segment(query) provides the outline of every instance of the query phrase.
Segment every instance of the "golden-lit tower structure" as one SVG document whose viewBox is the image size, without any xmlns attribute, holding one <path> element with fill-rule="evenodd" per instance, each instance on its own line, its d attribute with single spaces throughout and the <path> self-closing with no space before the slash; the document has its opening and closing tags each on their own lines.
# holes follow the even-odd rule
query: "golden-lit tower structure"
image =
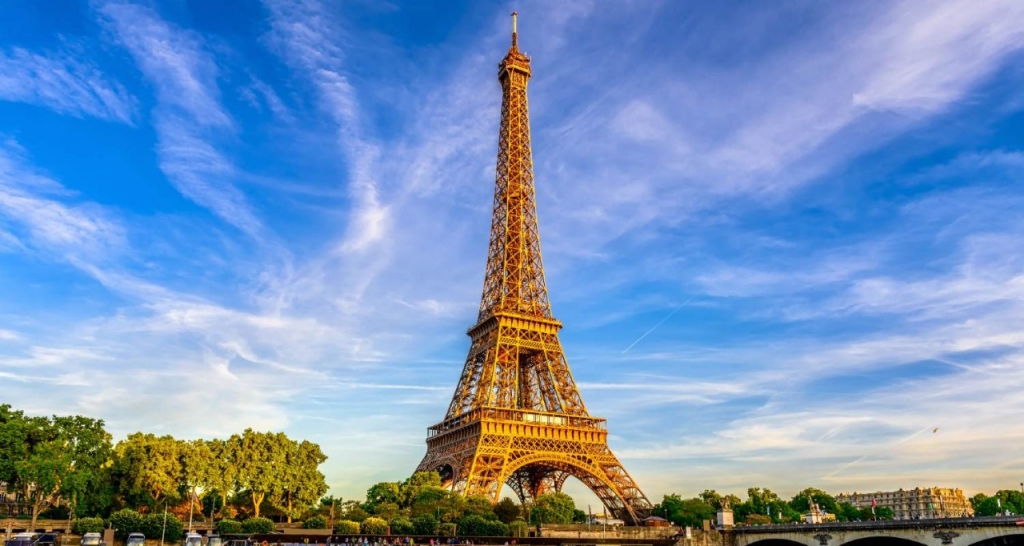
<svg viewBox="0 0 1024 546">
<path fill-rule="evenodd" d="M 439 471 L 445 484 L 463 495 L 484 495 L 496 502 L 503 485 L 508 484 L 525 504 L 544 492 L 560 491 L 568 476 L 576 477 L 600 498 L 611 515 L 633 525 L 649 514 L 651 504 L 608 447 L 606 420 L 589 415 L 574 381 L 558 337 L 562 324 L 553 317 L 544 276 L 536 208 L 526 86 L 531 76 L 530 59 L 517 48 L 516 14 L 513 13 L 512 45 L 499 66 L 498 78 L 503 92 L 492 222 L 482 298 L 477 321 L 467 332 L 472 341 L 465 365 L 444 420 L 428 428 L 427 451 L 417 471 Z"/>
</svg>

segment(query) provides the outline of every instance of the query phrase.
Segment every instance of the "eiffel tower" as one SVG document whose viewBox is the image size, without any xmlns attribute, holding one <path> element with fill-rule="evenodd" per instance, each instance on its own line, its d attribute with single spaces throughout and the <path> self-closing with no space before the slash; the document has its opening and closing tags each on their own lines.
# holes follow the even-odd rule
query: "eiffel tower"
<svg viewBox="0 0 1024 546">
<path fill-rule="evenodd" d="M 467 332 L 472 341 L 465 365 L 444 420 L 428 428 L 427 451 L 417 471 L 439 471 L 445 485 L 461 495 L 483 495 L 496 502 L 503 485 L 508 484 L 525 504 L 541 494 L 560 490 L 569 476 L 577 478 L 600 498 L 609 513 L 629 524 L 637 524 L 650 513 L 651 504 L 608 447 L 606 419 L 590 416 L 578 391 L 558 337 L 562 324 L 552 316 L 543 268 L 536 210 L 526 84 L 531 76 L 530 59 L 517 48 L 516 14 L 513 13 L 512 44 L 499 66 L 498 77 L 503 93 L 492 222 L 483 291 L 477 322 Z"/>
</svg>

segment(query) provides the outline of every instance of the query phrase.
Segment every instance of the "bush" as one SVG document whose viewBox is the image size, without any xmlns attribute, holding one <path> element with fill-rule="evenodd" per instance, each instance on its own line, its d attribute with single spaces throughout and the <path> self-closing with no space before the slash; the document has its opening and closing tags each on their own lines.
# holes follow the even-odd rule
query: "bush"
<svg viewBox="0 0 1024 546">
<path fill-rule="evenodd" d="M 454 537 L 455 535 L 456 527 L 455 523 L 446 522 L 442 523 L 439 523 L 437 527 L 437 531 L 439 535 L 447 537 Z"/>
<path fill-rule="evenodd" d="M 411 522 L 414 528 L 413 534 L 420 535 L 434 535 L 437 530 L 437 521 L 433 515 L 425 514 L 413 518 Z"/>
<path fill-rule="evenodd" d="M 377 517 L 369 517 L 362 522 L 361 529 L 363 534 L 372 535 L 386 535 L 388 528 L 388 524 L 384 519 Z"/>
<path fill-rule="evenodd" d="M 140 526 L 140 530 L 147 538 L 159 540 L 162 535 L 165 541 L 172 542 L 180 540 L 184 534 L 184 525 L 182 521 L 172 513 L 166 513 L 166 520 L 163 512 L 149 514 L 143 517 Z"/>
<path fill-rule="evenodd" d="M 408 518 L 401 516 L 396 516 L 391 520 L 390 525 L 391 535 L 407 535 L 414 534 L 414 525 Z"/>
<path fill-rule="evenodd" d="M 247 534 L 255 534 L 270 533 L 275 530 L 275 525 L 273 521 L 264 517 L 255 517 L 244 520 L 241 524 L 242 531 Z"/>
<path fill-rule="evenodd" d="M 508 536 L 509 532 L 509 527 L 496 519 L 489 518 L 476 514 L 465 516 L 459 520 L 457 529 L 460 536 Z"/>
<path fill-rule="evenodd" d="M 109 519 L 110 527 L 114 529 L 116 538 L 126 539 L 129 533 L 136 532 L 141 532 L 142 516 L 134 510 L 128 509 L 123 509 L 116 512 L 112 513 Z"/>
<path fill-rule="evenodd" d="M 346 535 L 354 535 L 360 533 L 360 523 L 348 520 L 343 520 L 336 523 L 335 534 Z"/>
<path fill-rule="evenodd" d="M 75 519 L 72 524 L 72 532 L 78 535 L 83 535 L 88 532 L 102 532 L 105 527 L 104 519 L 96 517 L 98 518 L 83 518 Z"/>
<path fill-rule="evenodd" d="M 241 534 L 243 530 L 242 525 L 239 521 L 231 519 L 223 519 L 216 523 L 215 529 L 217 534 L 221 535 L 234 534 Z"/>
<path fill-rule="evenodd" d="M 57 506 L 51 506 L 39 513 L 38 518 L 41 519 L 45 519 L 68 520 L 71 515 L 69 507 L 62 505 Z"/>
<path fill-rule="evenodd" d="M 528 533 L 528 526 L 526 522 L 522 520 L 516 520 L 509 524 L 509 529 L 511 536 L 516 537 L 525 537 Z"/>
<path fill-rule="evenodd" d="M 304 521 L 302 527 L 305 529 L 327 529 L 328 527 L 326 518 L 320 515 L 316 515 L 309 518 Z"/>
</svg>

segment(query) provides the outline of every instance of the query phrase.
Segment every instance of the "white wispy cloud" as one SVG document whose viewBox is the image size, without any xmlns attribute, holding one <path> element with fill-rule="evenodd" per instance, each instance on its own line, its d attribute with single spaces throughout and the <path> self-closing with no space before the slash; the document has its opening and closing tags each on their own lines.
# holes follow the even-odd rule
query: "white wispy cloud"
<svg viewBox="0 0 1024 546">
<path fill-rule="evenodd" d="M 212 54 L 205 49 L 202 38 L 193 32 L 173 26 L 148 7 L 118 2 L 106 2 L 97 7 L 103 21 L 127 50 L 156 91 L 157 105 L 153 113 L 162 170 L 182 194 L 250 235 L 264 235 L 262 223 L 244 195 L 233 185 L 232 180 L 236 175 L 233 165 L 216 146 L 217 136 L 234 132 L 235 124 L 220 102 L 216 63 Z"/>
<path fill-rule="evenodd" d="M 20 102 L 46 107 L 60 113 L 82 117 L 86 116 L 133 125 L 136 118 L 136 101 L 119 82 L 115 81 L 87 62 L 79 59 L 85 54 L 83 50 L 57 52 L 37 53 L 16 47 L 0 51 L 0 100 Z"/>
</svg>

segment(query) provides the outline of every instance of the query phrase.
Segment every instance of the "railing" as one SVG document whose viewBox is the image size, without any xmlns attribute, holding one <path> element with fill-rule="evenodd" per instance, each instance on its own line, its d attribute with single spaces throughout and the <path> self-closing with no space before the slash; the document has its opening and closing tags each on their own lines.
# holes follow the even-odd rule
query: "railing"
<svg viewBox="0 0 1024 546">
<path fill-rule="evenodd" d="M 572 415 L 560 413 L 490 407 L 481 407 L 429 427 L 429 436 L 457 428 L 469 423 L 486 420 L 491 421 L 508 421 L 571 428 L 606 430 L 606 420 L 602 418 Z"/>
<path fill-rule="evenodd" d="M 823 530 L 845 529 L 849 530 L 864 529 L 908 529 L 938 527 L 936 526 L 961 528 L 1015 526 L 1024 526 L 1024 516 L 1016 515 L 1012 516 L 997 516 L 923 519 L 909 520 L 881 520 L 846 522 L 837 522 L 810 524 L 804 523 L 749 525 L 738 525 L 733 528 L 733 532 L 749 533 L 805 532 Z"/>
</svg>

